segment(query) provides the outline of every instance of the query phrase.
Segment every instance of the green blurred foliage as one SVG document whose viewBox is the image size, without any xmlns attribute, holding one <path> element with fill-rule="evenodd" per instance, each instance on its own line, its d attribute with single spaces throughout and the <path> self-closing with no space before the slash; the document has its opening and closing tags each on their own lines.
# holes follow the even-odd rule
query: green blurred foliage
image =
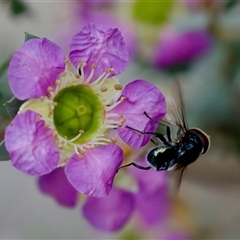
<svg viewBox="0 0 240 240">
<path fill-rule="evenodd" d="M 233 8 L 238 2 L 240 0 L 225 0 L 224 5 L 225 3 L 225 10 L 229 10 Z"/>
<path fill-rule="evenodd" d="M 170 0 L 166 1 L 143 1 L 139 0 L 135 2 L 133 10 L 133 14 L 136 20 L 146 23 L 151 24 L 157 25 L 165 23 L 168 19 L 175 1 Z"/>
<path fill-rule="evenodd" d="M 24 2 L 20 0 L 9 0 L 10 5 L 10 9 L 13 16 L 17 16 L 25 14 L 29 12 L 29 10 L 28 5 Z"/>
<path fill-rule="evenodd" d="M 10 157 L 5 147 L 5 144 L 4 139 L 1 143 L 0 141 L 0 161 L 7 161 L 11 158 Z"/>
</svg>

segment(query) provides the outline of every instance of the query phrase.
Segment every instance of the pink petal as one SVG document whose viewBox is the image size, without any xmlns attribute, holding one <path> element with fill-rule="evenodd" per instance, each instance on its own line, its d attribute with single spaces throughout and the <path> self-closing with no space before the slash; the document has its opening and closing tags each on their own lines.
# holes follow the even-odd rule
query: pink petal
<svg viewBox="0 0 240 240">
<path fill-rule="evenodd" d="M 126 143 L 133 147 L 138 148 L 144 146 L 152 137 L 152 135 L 141 135 L 132 130 L 125 127 L 128 126 L 140 131 L 144 132 L 148 131 L 154 133 L 158 125 L 152 122 L 144 113 L 144 110 L 153 120 L 160 122 L 166 113 L 166 107 L 165 98 L 158 88 L 152 84 L 146 81 L 142 80 L 135 80 L 127 85 L 123 90 L 122 96 L 126 97 L 126 101 L 123 102 L 116 106 L 111 112 L 117 113 L 123 115 L 126 121 L 123 127 L 117 129 L 120 136 Z"/>
<path fill-rule="evenodd" d="M 67 207 L 74 207 L 77 205 L 78 199 L 78 193 L 75 188 L 71 185 L 67 179 L 63 168 L 57 168 L 50 173 L 42 176 L 38 179 L 38 185 L 40 189 L 42 192 L 51 196 L 61 205 Z"/>
<path fill-rule="evenodd" d="M 169 216 L 170 212 L 170 200 L 168 196 L 168 181 L 167 176 L 165 171 L 158 172 L 153 169 L 146 171 L 142 171 L 138 169 L 133 167 L 128 169 L 135 177 L 138 183 L 139 189 L 138 193 L 136 193 L 136 209 L 138 213 L 139 217 L 139 221 L 146 227 L 152 226 L 153 225 L 158 224 L 163 221 Z M 144 167 L 147 165 L 145 160 L 145 165 L 143 160 L 137 162 Z"/>
<path fill-rule="evenodd" d="M 82 209 L 84 217 L 90 222 L 92 226 L 98 229 L 106 231 L 110 231 L 110 232 L 119 230 L 124 227 L 132 215 L 133 211 L 135 207 L 134 196 L 131 192 L 116 188 L 113 187 L 110 193 L 107 197 L 99 198 L 89 197 L 83 206 L 83 209 Z"/>
<path fill-rule="evenodd" d="M 89 150 L 80 160 L 75 153 L 68 162 L 65 167 L 65 172 L 67 177 L 69 181 L 79 192 L 96 197 L 103 197 L 108 195 L 113 183 L 113 179 L 119 166 L 120 166 L 123 160 L 123 151 L 117 145 L 113 144 L 109 144 L 109 145 L 98 147 L 92 150 Z"/>
<path fill-rule="evenodd" d="M 101 25 L 92 23 L 84 27 L 81 32 L 80 32 L 73 37 L 72 42 L 70 48 L 70 52 L 69 57 L 74 66 L 78 66 L 80 61 L 86 62 L 87 64 L 84 68 L 84 73 L 88 76 L 92 68 L 92 63 L 97 65 L 92 79 L 95 80 L 103 73 L 107 70 L 105 69 L 114 68 L 114 73 L 109 76 L 117 75 L 122 72 L 126 68 L 128 57 L 128 53 L 122 36 L 118 29 L 107 28 Z"/>
<path fill-rule="evenodd" d="M 65 68 L 65 56 L 62 50 L 59 46 L 45 38 L 40 39 L 32 39 L 25 42 L 20 48 L 13 56 L 9 65 L 8 74 L 10 87 L 15 96 L 19 99 L 24 100 L 30 98 L 37 98 L 46 94 L 48 86 L 55 86 L 55 82 L 61 72 L 63 72 Z"/>
<path fill-rule="evenodd" d="M 50 172 L 57 167 L 59 159 L 59 151 L 55 144 L 55 140 L 52 135 L 52 130 L 45 127 L 45 122 L 41 120 L 42 121 L 36 121 L 36 117 L 41 116 L 35 112 L 29 110 L 21 114 L 16 115 L 16 116 L 11 123 L 6 129 L 5 134 L 5 142 L 6 148 L 11 158 L 12 163 L 16 168 L 25 173 L 33 175 L 42 175 L 46 174 Z"/>
<path fill-rule="evenodd" d="M 203 30 L 193 30 L 181 33 L 171 29 L 166 29 L 163 36 L 156 49 L 154 59 L 154 64 L 158 67 L 164 69 L 176 66 L 182 66 L 185 64 L 189 63 L 198 57 L 202 55 L 208 50 L 209 50 L 213 43 L 213 39 L 207 31 Z"/>
<path fill-rule="evenodd" d="M 96 8 L 96 2 L 92 3 L 93 5 L 96 9 L 91 9 L 89 12 L 89 2 L 85 2 L 82 6 L 83 7 L 79 13 L 78 12 L 78 17 L 79 15 L 81 21 L 87 23 L 91 22 L 94 23 L 99 23 L 107 27 L 117 28 L 121 30 L 121 33 L 125 40 L 127 49 L 132 57 L 137 53 L 137 46 L 138 44 L 136 31 L 134 31 L 134 27 L 133 22 L 130 22 L 126 19 L 121 19 L 117 18 L 115 14 L 111 12 L 107 11 L 99 11 L 99 8 Z M 98 4 L 102 4 L 102 2 Z"/>
</svg>

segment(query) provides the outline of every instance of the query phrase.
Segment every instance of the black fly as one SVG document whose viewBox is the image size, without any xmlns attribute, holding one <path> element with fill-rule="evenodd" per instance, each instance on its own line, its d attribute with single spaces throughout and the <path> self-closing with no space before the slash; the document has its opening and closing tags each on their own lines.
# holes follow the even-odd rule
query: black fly
<svg viewBox="0 0 240 240">
<path fill-rule="evenodd" d="M 196 160 L 197 160 L 200 155 L 206 153 L 210 146 L 210 139 L 208 135 L 204 132 L 198 128 L 188 128 L 187 122 L 185 116 L 185 112 L 179 83 L 177 82 L 178 91 L 179 99 L 179 105 L 172 99 L 170 103 L 170 108 L 169 108 L 167 121 L 163 121 L 162 123 L 155 122 L 145 111 L 144 113 L 150 120 L 166 127 L 166 138 L 163 134 L 156 132 L 142 132 L 129 126 L 126 127 L 141 134 L 150 134 L 154 136 L 160 140 L 162 144 L 155 148 L 151 149 L 147 156 L 147 160 L 150 166 L 141 166 L 133 162 L 132 162 L 121 167 L 120 168 L 126 167 L 132 165 L 137 168 L 145 170 L 148 170 L 152 168 L 157 171 L 168 170 L 180 170 L 180 176 L 178 186 L 180 186 L 181 181 L 183 173 L 187 166 Z M 178 127 L 176 139 L 172 140 L 171 136 L 170 125 L 174 125 Z"/>
</svg>

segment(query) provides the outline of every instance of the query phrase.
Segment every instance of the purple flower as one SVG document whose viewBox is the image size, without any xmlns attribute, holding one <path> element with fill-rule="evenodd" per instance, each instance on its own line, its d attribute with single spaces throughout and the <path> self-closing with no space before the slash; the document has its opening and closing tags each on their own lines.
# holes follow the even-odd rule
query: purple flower
<svg viewBox="0 0 240 240">
<path fill-rule="evenodd" d="M 49 173 L 59 167 L 63 167 L 67 178 L 71 185 L 81 193 L 91 195 L 95 197 L 102 197 L 108 195 L 113 183 L 116 172 L 123 160 L 123 151 L 116 143 L 116 138 L 108 135 L 109 130 L 116 129 L 122 139 L 127 143 L 135 147 L 140 147 L 147 143 L 149 136 L 140 136 L 124 126 L 133 124 L 141 130 L 155 131 L 157 125 L 152 123 L 145 115 L 144 110 L 158 122 L 165 115 L 166 109 L 164 97 L 156 87 L 143 80 L 136 80 L 128 84 L 122 91 L 122 86 L 115 76 L 125 70 L 128 58 L 128 54 L 122 36 L 117 29 L 107 28 L 101 25 L 89 24 L 73 37 L 70 47 L 69 59 L 65 59 L 65 55 L 60 47 L 46 38 L 32 39 L 24 43 L 12 58 L 8 70 L 9 84 L 14 95 L 21 100 L 27 100 L 20 108 L 18 113 L 6 129 L 5 134 L 6 147 L 8 151 L 13 165 L 24 173 L 41 176 Z"/>
<path fill-rule="evenodd" d="M 57 43 L 58 41 L 64 49 L 68 49 L 70 41 L 70 36 L 79 30 L 80 25 L 83 26 L 89 23 L 95 23 L 103 25 L 109 28 L 116 28 L 121 29 L 121 33 L 124 38 L 125 44 L 130 56 L 131 57 L 135 56 L 137 51 L 138 43 L 134 23 L 125 18 L 119 19 L 116 14 L 111 11 L 111 7 L 113 7 L 117 2 L 107 1 L 77 1 L 73 3 L 75 4 L 70 4 L 71 18 L 69 18 L 65 21 L 69 23 L 67 27 L 60 29 L 56 36 Z"/>
<path fill-rule="evenodd" d="M 83 206 L 82 211 L 85 218 L 90 222 L 92 226 L 98 229 L 106 231 L 116 231 L 121 229 L 130 219 L 134 210 L 135 205 L 135 201 L 134 194 L 128 191 L 114 187 L 110 193 L 107 197 L 101 198 L 88 197 L 88 198 Z"/>
<path fill-rule="evenodd" d="M 69 182 L 64 172 L 64 168 L 57 168 L 50 173 L 42 176 L 38 179 L 38 183 L 39 187 L 42 192 L 51 196 L 61 205 L 67 207 L 74 207 L 77 205 L 78 201 L 78 194 L 76 190 Z"/>
<path fill-rule="evenodd" d="M 154 65 L 162 69 L 167 69 L 172 67 L 183 66 L 189 63 L 207 51 L 211 46 L 213 41 L 209 33 L 203 30 L 193 30 L 181 33 L 179 33 L 171 29 L 166 29 L 163 35 L 156 48 L 154 59 Z"/>
<path fill-rule="evenodd" d="M 143 228 L 153 227 L 167 219 L 170 213 L 170 202 L 168 194 L 168 188 L 166 172 L 157 172 L 152 169 L 152 170 L 142 172 L 142 170 L 131 168 L 131 174 L 137 182 L 138 187 L 136 193 L 129 190 L 124 190 L 116 187 L 106 198 L 99 198 L 89 197 L 83 205 L 83 213 L 85 218 L 97 229 L 108 231 L 116 231 L 125 226 L 134 213 L 137 215 L 138 223 Z"/>
<path fill-rule="evenodd" d="M 143 172 L 137 168 L 132 167 L 129 170 L 134 177 L 138 183 L 138 191 L 135 196 L 136 198 L 136 212 L 137 210 L 139 224 L 140 224 L 144 227 L 149 227 L 153 226 L 162 222 L 166 219 L 170 212 L 170 200 L 168 194 L 168 186 L 167 175 L 165 171 L 158 172 L 153 169 L 148 170 Z M 140 164 L 144 166 L 143 162 Z"/>
</svg>

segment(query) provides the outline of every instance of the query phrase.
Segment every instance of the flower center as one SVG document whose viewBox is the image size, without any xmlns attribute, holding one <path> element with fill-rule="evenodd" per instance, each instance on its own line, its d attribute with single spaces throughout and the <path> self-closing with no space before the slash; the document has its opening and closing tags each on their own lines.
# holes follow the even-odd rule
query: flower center
<svg viewBox="0 0 240 240">
<path fill-rule="evenodd" d="M 45 126 L 53 130 L 53 136 L 56 140 L 56 145 L 61 151 L 59 166 L 64 166 L 68 160 L 72 156 L 73 150 L 80 158 L 86 153 L 87 149 L 93 149 L 98 146 L 105 145 L 116 142 L 116 138 L 108 135 L 108 131 L 120 127 L 124 124 L 125 120 L 122 114 L 116 113 L 111 113 L 112 109 L 125 100 L 123 96 L 119 99 L 122 87 L 116 78 L 108 78 L 113 69 L 108 69 L 92 82 L 92 78 L 96 65 L 93 64 L 91 73 L 85 79 L 84 68 L 87 64 L 81 61 L 77 69 L 71 64 L 69 60 L 66 60 L 66 68 L 64 72 L 60 74 L 59 79 L 55 80 L 56 87 L 49 86 L 47 94 L 37 99 L 30 99 L 23 104 L 19 110 L 19 114 L 27 110 L 38 112 L 41 116 L 36 119 L 36 121 L 45 120 Z M 81 71 L 81 76 L 77 73 Z"/>
<path fill-rule="evenodd" d="M 53 100 L 57 104 L 53 111 L 53 119 L 55 127 L 59 134 L 61 136 L 68 140 L 74 140 L 75 143 L 83 143 L 90 140 L 96 132 L 101 126 L 104 120 L 104 110 L 102 105 L 98 97 L 93 90 L 89 87 L 85 85 L 78 85 L 74 86 L 67 87 L 59 91 Z"/>
</svg>

